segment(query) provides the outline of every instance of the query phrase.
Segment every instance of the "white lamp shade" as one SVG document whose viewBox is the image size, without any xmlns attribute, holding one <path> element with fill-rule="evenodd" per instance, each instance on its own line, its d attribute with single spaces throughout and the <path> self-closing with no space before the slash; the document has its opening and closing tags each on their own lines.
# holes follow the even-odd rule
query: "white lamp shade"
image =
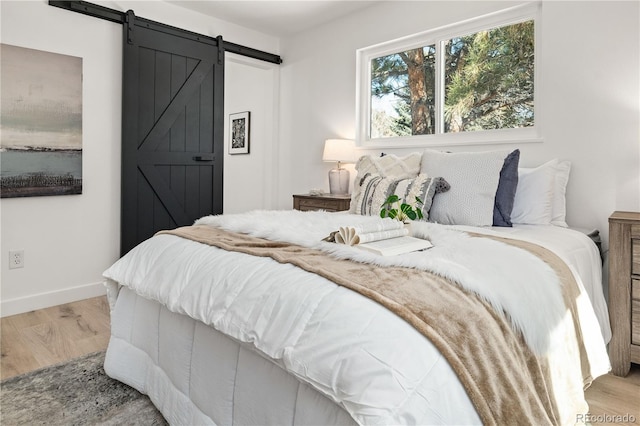
<svg viewBox="0 0 640 426">
<path fill-rule="evenodd" d="M 329 139 L 325 141 L 322 161 L 347 162 L 355 162 L 355 141 L 346 139 Z"/>
</svg>

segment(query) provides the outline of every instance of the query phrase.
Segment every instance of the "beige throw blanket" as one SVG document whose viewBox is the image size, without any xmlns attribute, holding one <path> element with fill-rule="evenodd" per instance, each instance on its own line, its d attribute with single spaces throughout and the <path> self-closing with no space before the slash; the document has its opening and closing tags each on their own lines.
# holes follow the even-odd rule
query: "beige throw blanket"
<svg viewBox="0 0 640 426">
<path fill-rule="evenodd" d="M 158 233 L 175 235 L 230 251 L 271 258 L 281 263 L 288 263 L 324 277 L 338 284 L 371 298 L 403 318 L 432 342 L 444 356 L 458 376 L 484 424 L 488 425 L 519 424 L 543 425 L 560 423 L 558 411 L 552 389 L 546 360 L 535 356 L 525 343 L 521 335 L 515 334 L 502 313 L 495 312 L 486 302 L 451 282 L 430 272 L 402 267 L 383 267 L 334 258 L 323 252 L 283 242 L 275 242 L 204 225 L 198 225 Z M 571 273 L 561 260 L 549 252 L 532 244 L 518 241 L 517 245 L 532 251 L 554 267 L 562 280 L 573 280 Z M 576 285 L 564 283 L 564 296 L 569 309 L 573 311 L 571 300 Z M 581 347 L 583 361 L 587 357 Z"/>
</svg>

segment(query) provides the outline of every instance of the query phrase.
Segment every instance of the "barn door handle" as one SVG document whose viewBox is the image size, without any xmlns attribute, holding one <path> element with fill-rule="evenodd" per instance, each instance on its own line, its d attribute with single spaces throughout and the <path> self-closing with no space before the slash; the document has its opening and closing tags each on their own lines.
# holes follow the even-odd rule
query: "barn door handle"
<svg viewBox="0 0 640 426">
<path fill-rule="evenodd" d="M 201 155 L 199 156 L 195 156 L 194 155 L 193 160 L 202 162 L 206 162 L 213 161 L 214 159 L 213 155 Z"/>
</svg>

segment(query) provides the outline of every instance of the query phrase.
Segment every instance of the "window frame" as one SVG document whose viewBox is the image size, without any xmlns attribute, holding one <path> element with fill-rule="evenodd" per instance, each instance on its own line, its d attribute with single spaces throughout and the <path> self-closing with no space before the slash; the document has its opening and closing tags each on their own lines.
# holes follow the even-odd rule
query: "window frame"
<svg viewBox="0 0 640 426">
<path fill-rule="evenodd" d="M 370 148 L 394 148 L 489 144 L 521 142 L 540 142 L 542 138 L 541 131 L 542 121 L 538 106 L 542 104 L 540 96 L 541 92 L 540 28 L 541 3 L 537 2 L 513 7 L 390 41 L 356 50 L 356 141 L 359 146 Z M 443 133 L 444 121 L 443 109 L 444 105 L 444 43 L 450 39 L 494 28 L 520 23 L 529 20 L 534 20 L 534 125 L 530 127 L 475 131 L 452 133 Z M 432 44 L 436 45 L 436 100 L 435 104 L 436 114 L 436 134 L 380 138 L 372 139 L 370 134 L 371 124 L 371 63 L 372 59 L 412 49 L 424 47 Z"/>
</svg>

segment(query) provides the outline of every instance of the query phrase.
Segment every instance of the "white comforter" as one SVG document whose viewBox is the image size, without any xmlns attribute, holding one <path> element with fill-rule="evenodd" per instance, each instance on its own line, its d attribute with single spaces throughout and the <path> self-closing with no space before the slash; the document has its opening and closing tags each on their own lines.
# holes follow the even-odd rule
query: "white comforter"
<svg viewBox="0 0 640 426">
<path fill-rule="evenodd" d="M 172 311 L 197 319 L 242 342 L 250 342 L 262 353 L 291 373 L 340 404 L 361 424 L 479 424 L 480 420 L 450 367 L 428 340 L 393 314 L 368 299 L 291 265 L 282 265 L 270 259 L 229 252 L 169 235 L 161 235 L 144 242 L 105 272 L 106 277 L 168 307 Z M 588 410 L 582 396 L 582 376 L 573 352 L 557 345 L 570 330 L 571 319 L 556 310 L 560 305 L 557 279 L 549 275 L 549 268 L 532 255 L 491 240 L 466 238 L 464 234 L 431 224 L 420 224 L 413 231 L 430 236 L 436 247 L 426 252 L 403 257 L 400 262 L 451 276 L 509 313 L 515 326 L 522 330 L 533 349 L 551 359 L 553 373 L 564 378 L 553 383 L 556 395 L 561 397 L 563 423 L 575 423 L 575 413 Z M 339 247 L 318 241 L 340 226 L 376 219 L 342 214 L 291 211 L 287 212 L 259 212 L 203 218 L 199 222 L 327 250 L 339 256 L 374 261 L 375 257 L 350 247 Z M 579 309 L 593 377 L 606 373 L 609 366 L 600 328 L 589 300 L 598 297 L 597 293 L 589 297 L 585 294 Z M 566 387 L 566 377 L 570 377 L 575 386 Z M 394 259 L 384 258 L 380 262 L 397 263 Z M 547 315 L 535 314 L 546 308 Z M 519 294 L 525 299 L 513 298 Z"/>
</svg>

